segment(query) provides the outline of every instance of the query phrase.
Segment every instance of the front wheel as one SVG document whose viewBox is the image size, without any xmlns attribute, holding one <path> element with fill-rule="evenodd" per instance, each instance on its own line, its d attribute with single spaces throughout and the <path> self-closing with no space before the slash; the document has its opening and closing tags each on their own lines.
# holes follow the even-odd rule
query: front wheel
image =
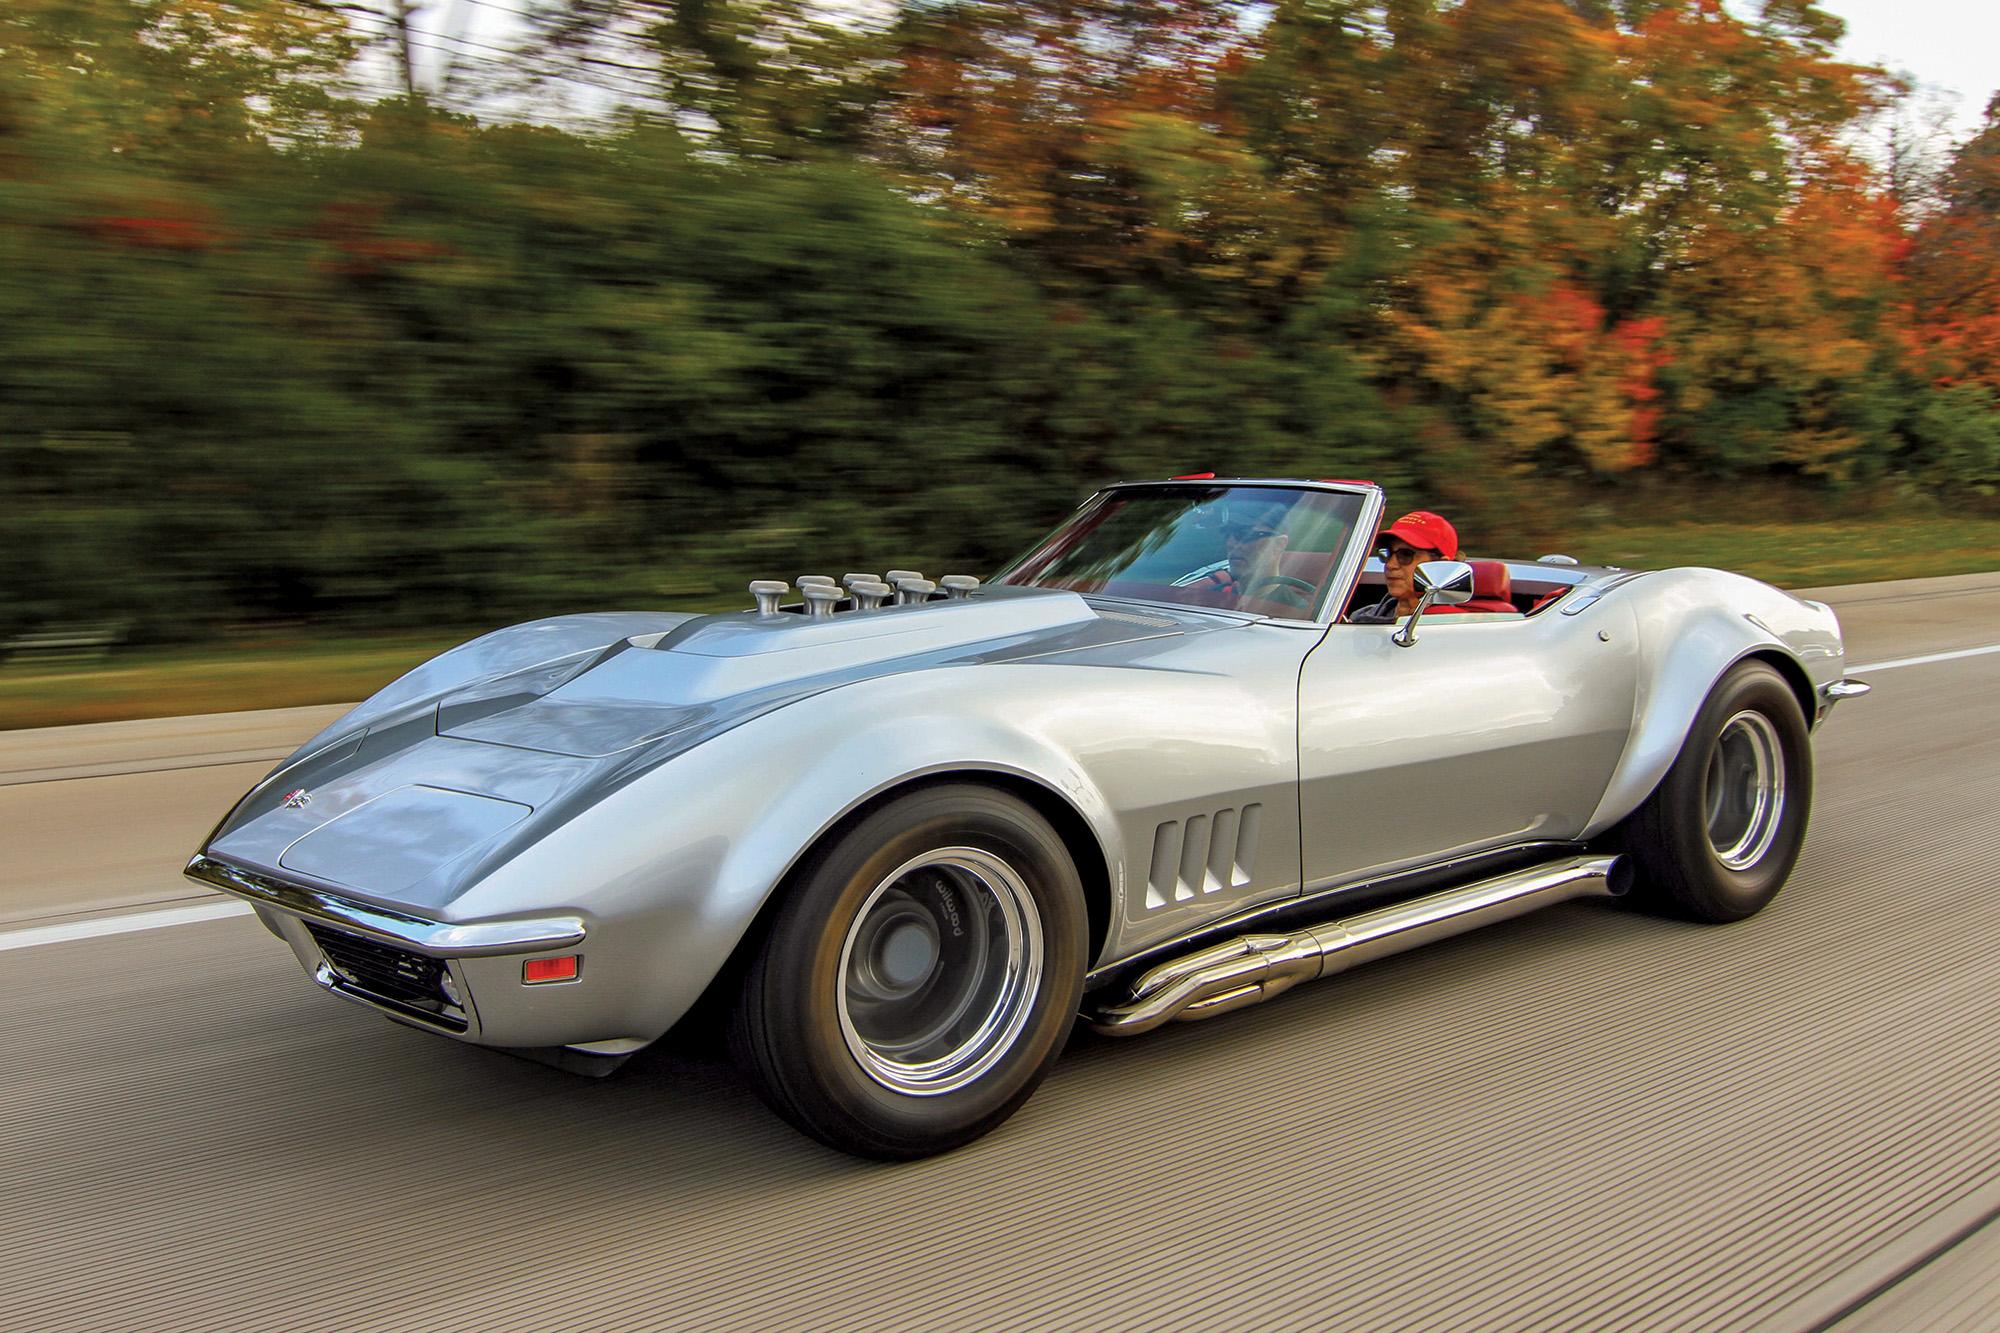
<svg viewBox="0 0 2000 1333">
<path fill-rule="evenodd" d="M 1079 877 L 1059 837 L 1028 805 L 996 789 L 957 784 L 920 790 L 868 815 L 802 867 L 745 978 L 732 1031 L 739 1059 L 766 1101 L 795 1126 L 832 1147 L 875 1158 L 911 1158 L 948 1150 L 991 1130 L 1023 1103 L 1060 1053 L 1080 1002 L 1088 930 Z"/>
<path fill-rule="evenodd" d="M 1633 897 L 1642 905 L 1686 919 L 1718 923 L 1740 920 L 1763 908 L 1782 887 L 1802 849 L 1812 798 L 1810 734 L 1796 697 L 1782 677 L 1766 663 L 1741 662 L 1721 679 L 1701 708 L 1677 759 L 1652 795 L 1627 819 L 1623 840 L 1638 873 Z"/>
</svg>

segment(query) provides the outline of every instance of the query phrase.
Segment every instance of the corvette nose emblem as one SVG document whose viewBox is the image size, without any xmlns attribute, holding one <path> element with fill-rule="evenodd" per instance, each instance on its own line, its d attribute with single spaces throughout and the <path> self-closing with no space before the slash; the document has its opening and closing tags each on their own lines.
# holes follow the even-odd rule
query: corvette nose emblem
<svg viewBox="0 0 2000 1333">
<path fill-rule="evenodd" d="M 301 788 L 293 791 L 284 798 L 283 804 L 286 808 L 301 809 L 310 803 L 312 798 L 310 793 L 307 789 Z"/>
</svg>

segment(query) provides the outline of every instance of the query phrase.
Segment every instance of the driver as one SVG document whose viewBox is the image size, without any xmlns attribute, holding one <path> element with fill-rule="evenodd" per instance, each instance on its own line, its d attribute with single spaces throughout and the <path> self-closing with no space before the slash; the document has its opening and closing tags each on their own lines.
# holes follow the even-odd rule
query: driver
<svg viewBox="0 0 2000 1333">
<path fill-rule="evenodd" d="M 1382 624 L 1395 622 L 1415 611 L 1421 596 L 1415 581 L 1416 566 L 1424 561 L 1458 559 L 1458 538 L 1454 526 L 1434 512 L 1419 510 L 1402 516 L 1381 533 L 1377 543 L 1383 558 L 1387 597 L 1374 604 L 1358 607 L 1347 616 L 1348 623 Z"/>
<path fill-rule="evenodd" d="M 1230 512 L 1222 529 L 1227 564 L 1205 576 L 1195 586 L 1241 598 L 1258 594 L 1259 586 L 1267 584 L 1279 573 L 1280 559 L 1289 544 L 1289 537 L 1280 528 L 1288 512 L 1288 504 L 1278 502 L 1244 505 Z"/>
</svg>

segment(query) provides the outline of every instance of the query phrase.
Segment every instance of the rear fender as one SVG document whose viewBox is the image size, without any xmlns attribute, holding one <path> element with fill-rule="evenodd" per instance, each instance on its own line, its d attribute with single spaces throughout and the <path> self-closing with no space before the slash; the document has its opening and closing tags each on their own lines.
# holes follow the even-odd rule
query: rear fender
<svg viewBox="0 0 2000 1333">
<path fill-rule="evenodd" d="M 1630 599 L 1639 636 L 1641 668 L 1632 735 L 1603 797 L 1580 836 L 1595 837 L 1632 813 L 1656 788 L 1680 752 L 1698 711 L 1722 676 L 1742 660 L 1759 654 L 1784 660 L 1811 691 L 1840 678 L 1843 658 L 1837 622 L 1830 610 L 1742 576 L 1707 569 L 1677 569 L 1650 575 L 1610 594 Z M 1812 707 L 1805 708 L 1808 724 L 1815 720 Z"/>
</svg>

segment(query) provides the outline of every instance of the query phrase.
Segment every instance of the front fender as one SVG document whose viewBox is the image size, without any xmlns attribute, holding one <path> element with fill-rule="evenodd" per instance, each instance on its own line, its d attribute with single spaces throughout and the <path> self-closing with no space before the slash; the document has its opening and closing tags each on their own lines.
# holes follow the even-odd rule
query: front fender
<svg viewBox="0 0 2000 1333">
<path fill-rule="evenodd" d="M 456 898 L 452 915 L 459 920 L 543 913 L 559 902 L 588 922 L 587 973 L 612 982 L 598 1028 L 607 1035 L 650 1040 L 667 1031 L 706 989 L 789 870 L 829 830 L 865 802 L 900 784 L 942 772 L 986 771 L 1036 783 L 1067 801 L 1096 835 L 1115 895 L 1124 851 L 1108 803 L 1082 767 L 1036 731 L 1020 691 L 1009 702 L 1029 716 L 1020 722 L 967 705 L 968 671 L 978 671 L 986 688 L 1004 667 L 987 666 L 862 680 L 756 717 L 694 748 L 620 788 L 527 848 Z"/>
<path fill-rule="evenodd" d="M 1636 623 L 1641 661 L 1632 734 L 1607 789 L 1581 836 L 1592 838 L 1624 819 L 1652 793 L 1678 756 L 1699 709 L 1721 677 L 1737 663 L 1755 654 L 1783 657 L 1803 672 L 1814 690 L 1840 677 L 1844 658 L 1837 621 L 1828 607 L 1804 601 L 1752 579 L 1721 571 L 1691 568 L 1663 571 L 1628 583 L 1605 598 L 1628 602 Z"/>
</svg>

